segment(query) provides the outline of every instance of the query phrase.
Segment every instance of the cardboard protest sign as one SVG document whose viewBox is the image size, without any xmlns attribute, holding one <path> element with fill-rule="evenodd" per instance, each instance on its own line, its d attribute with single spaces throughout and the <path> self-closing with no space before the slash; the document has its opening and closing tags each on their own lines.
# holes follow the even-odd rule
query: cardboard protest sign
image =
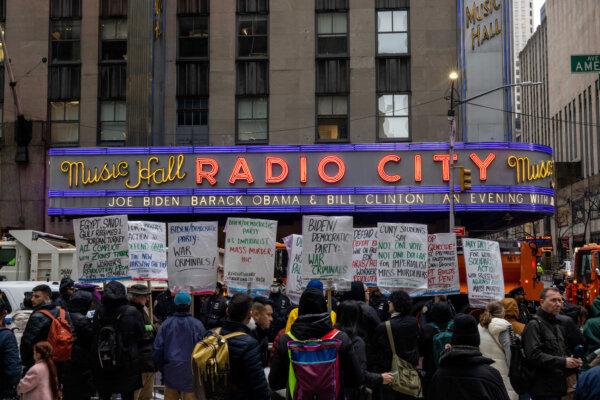
<svg viewBox="0 0 600 400">
<path fill-rule="evenodd" d="M 168 228 L 168 268 L 169 288 L 174 292 L 186 290 L 196 293 L 211 293 L 215 291 L 217 280 L 218 254 L 218 222 L 191 222 L 189 223 L 169 223 Z"/>
<path fill-rule="evenodd" d="M 166 224 L 157 222 L 135 221 L 128 221 L 129 266 L 130 274 L 133 279 L 140 280 L 168 280 L 167 269 Z"/>
<path fill-rule="evenodd" d="M 451 233 L 428 234 L 428 288 L 427 295 L 446 294 L 455 294 L 460 292 L 460 285 L 457 253 L 456 234 Z"/>
<path fill-rule="evenodd" d="M 462 238 L 468 289 L 469 303 L 471 307 L 478 308 L 483 308 L 491 301 L 498 301 L 504 299 L 504 280 L 501 256 L 499 242 L 476 239 L 470 239 Z"/>
<path fill-rule="evenodd" d="M 266 294 L 272 284 L 274 273 L 274 262 L 276 241 L 277 221 L 260 219 L 238 218 L 228 218 L 226 226 L 226 241 L 224 261 L 224 278 L 230 292 L 237 293 L 246 293 L 250 287 L 253 294 Z"/>
<path fill-rule="evenodd" d="M 73 223 L 77 252 L 78 268 L 80 272 L 80 281 L 87 282 L 99 282 L 130 278 L 129 272 L 128 219 L 126 215 L 108 216 L 74 219 Z"/>
<path fill-rule="evenodd" d="M 304 280 L 319 279 L 325 284 L 330 280 L 337 286 L 349 286 L 348 273 L 352 264 L 353 218 L 348 216 L 303 216 L 303 226 L 302 230 L 303 236 L 302 276 Z"/>
<path fill-rule="evenodd" d="M 349 268 L 348 281 L 359 281 L 368 286 L 377 286 L 377 228 L 355 228 L 353 231 L 353 249 L 352 268 Z"/>
<path fill-rule="evenodd" d="M 286 290 L 286 294 L 294 304 L 299 304 L 299 300 L 305 285 L 302 280 L 301 272 L 302 262 L 302 235 L 293 234 L 288 236 L 283 239 L 285 245 L 288 253 L 287 279 Z"/>
<path fill-rule="evenodd" d="M 420 295 L 426 291 L 428 282 L 427 273 L 428 273 L 427 226 L 419 224 L 387 223 L 378 223 L 377 228 L 378 247 L 377 254 L 377 278 L 378 286 L 390 290 L 402 289 L 413 295 Z"/>
</svg>

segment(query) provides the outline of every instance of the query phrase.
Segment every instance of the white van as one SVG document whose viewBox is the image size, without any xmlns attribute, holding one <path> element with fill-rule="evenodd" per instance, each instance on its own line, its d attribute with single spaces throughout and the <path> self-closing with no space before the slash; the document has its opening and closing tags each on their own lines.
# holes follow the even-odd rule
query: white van
<svg viewBox="0 0 600 400">
<path fill-rule="evenodd" d="M 59 282 L 33 281 L 0 281 L 0 289 L 6 296 L 11 306 L 13 313 L 23 308 L 22 304 L 25 297 L 26 293 L 31 293 L 33 288 L 39 285 L 44 284 L 49 285 L 53 293 L 53 299 L 59 295 Z"/>
</svg>

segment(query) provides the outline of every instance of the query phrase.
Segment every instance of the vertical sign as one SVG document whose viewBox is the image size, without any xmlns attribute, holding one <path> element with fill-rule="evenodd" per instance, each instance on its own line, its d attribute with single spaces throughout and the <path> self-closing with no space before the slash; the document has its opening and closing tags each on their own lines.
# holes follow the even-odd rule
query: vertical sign
<svg viewBox="0 0 600 400">
<path fill-rule="evenodd" d="M 428 278 L 428 254 L 427 247 L 428 243 L 427 226 L 419 224 L 378 223 L 377 230 L 378 245 L 377 256 L 377 278 L 378 286 L 391 290 L 402 289 L 413 295 L 423 294 L 427 290 Z"/>
<path fill-rule="evenodd" d="M 299 300 L 303 290 L 304 286 L 301 273 L 302 261 L 302 235 L 293 234 L 288 236 L 283 239 L 285 245 L 287 249 L 288 255 L 286 294 L 294 304 L 299 304 Z"/>
<path fill-rule="evenodd" d="M 353 251 L 352 268 L 350 268 L 349 281 L 359 281 L 364 283 L 368 286 L 377 286 L 377 228 L 355 228 L 353 231 Z"/>
<path fill-rule="evenodd" d="M 428 235 L 428 290 L 427 294 L 431 295 L 440 294 L 456 294 L 460 292 L 460 286 L 457 254 L 456 237 L 456 233 L 440 233 Z"/>
<path fill-rule="evenodd" d="M 237 218 L 228 218 L 226 226 L 226 241 L 224 261 L 224 278 L 230 292 L 237 293 L 246 293 L 250 287 L 254 294 L 266 294 L 272 284 L 274 273 L 274 262 L 276 241 L 277 221 L 259 219 Z"/>
<path fill-rule="evenodd" d="M 168 225 L 168 270 L 169 286 L 172 291 L 187 290 L 197 293 L 211 293 L 216 289 L 218 260 L 218 245 L 217 238 L 218 222 L 191 222 L 189 223 L 173 223 Z"/>
<path fill-rule="evenodd" d="M 166 239 L 166 227 L 165 223 L 140 221 L 129 221 L 128 226 L 129 260 L 130 262 L 129 268 L 132 279 L 147 280 L 168 280 L 167 270 Z"/>
<path fill-rule="evenodd" d="M 331 217 L 321 216 L 303 216 L 303 251 L 302 274 L 304 280 L 319 279 L 325 282 L 331 280 L 337 285 L 346 286 L 348 273 L 352 263 L 353 218 L 349 216 L 335 216 Z"/>
<path fill-rule="evenodd" d="M 498 301 L 504 298 L 504 281 L 501 256 L 500 250 L 498 242 L 475 239 L 468 239 L 462 238 L 465 263 L 468 288 L 468 296 L 471 307 L 482 308 L 491 301 Z"/>
<path fill-rule="evenodd" d="M 106 281 L 129 278 L 128 231 L 128 220 L 126 215 L 107 216 L 78 219 L 73 220 L 78 263 L 78 267 L 81 274 L 80 280 L 84 282 L 89 281 Z"/>
</svg>

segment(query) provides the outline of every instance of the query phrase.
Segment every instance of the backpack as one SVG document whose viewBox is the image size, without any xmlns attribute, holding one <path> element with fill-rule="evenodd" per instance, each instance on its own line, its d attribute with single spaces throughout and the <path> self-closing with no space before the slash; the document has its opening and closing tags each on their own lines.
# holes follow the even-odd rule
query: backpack
<svg viewBox="0 0 600 400">
<path fill-rule="evenodd" d="M 96 337 L 96 347 L 99 364 L 102 371 L 111 372 L 120 370 L 123 363 L 123 344 L 120 331 L 116 327 L 116 326 L 120 319 L 121 315 L 119 314 L 113 322 L 100 328 Z"/>
<path fill-rule="evenodd" d="M 228 387 L 230 370 L 229 365 L 229 355 L 228 340 L 234 337 L 245 335 L 247 334 L 243 332 L 235 332 L 225 335 L 220 334 L 222 328 L 217 328 L 209 333 L 202 341 L 196 344 L 193 350 L 191 358 L 192 369 L 196 394 L 200 400 L 224 400 L 228 398 L 226 391 Z"/>
<path fill-rule="evenodd" d="M 524 349 L 521 338 L 514 334 L 513 330 L 509 327 L 510 340 L 511 358 L 509 368 L 509 378 L 511 385 L 517 394 L 525 394 L 529 391 L 535 372 L 534 370 L 527 362 Z"/>
<path fill-rule="evenodd" d="M 453 325 L 453 321 L 450 321 L 447 325 L 446 330 L 442 331 L 435 323 L 428 323 L 432 326 L 438 331 L 433 337 L 433 357 L 436 367 L 439 367 L 440 360 L 444 353 L 446 349 L 446 345 L 450 343 L 452 336 Z"/>
<path fill-rule="evenodd" d="M 65 362 L 70 360 L 74 339 L 71 326 L 66 318 L 66 314 L 64 309 L 58 306 L 58 317 L 55 317 L 49 310 L 40 310 L 39 312 L 52 320 L 47 339 L 48 343 L 52 346 L 53 352 L 53 362 Z"/>
<path fill-rule="evenodd" d="M 390 386 L 392 390 L 404 394 L 414 397 L 422 397 L 422 387 L 420 377 L 418 371 L 408 362 L 397 355 L 390 321 L 386 321 L 385 324 L 387 332 L 389 344 L 392 352 L 392 361 L 391 372 L 393 376 L 393 380 Z"/>
<path fill-rule="evenodd" d="M 337 400 L 341 392 L 339 357 L 339 349 L 342 343 L 340 339 L 334 339 L 341 331 L 333 329 L 320 339 L 299 340 L 290 333 L 286 333 L 292 340 L 288 341 L 287 345 L 290 362 L 288 386 L 290 397 L 294 400 L 311 400 L 316 398 L 320 400 Z"/>
</svg>

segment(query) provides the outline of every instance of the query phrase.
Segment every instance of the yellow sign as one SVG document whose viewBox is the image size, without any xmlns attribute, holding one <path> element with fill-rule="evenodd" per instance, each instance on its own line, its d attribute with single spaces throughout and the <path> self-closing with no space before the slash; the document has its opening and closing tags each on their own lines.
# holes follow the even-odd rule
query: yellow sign
<svg viewBox="0 0 600 400">
<path fill-rule="evenodd" d="M 541 161 L 536 164 L 531 164 L 529 157 L 525 157 L 509 156 L 507 160 L 508 166 L 515 169 L 517 181 L 517 183 L 532 181 L 545 178 L 553 175 L 553 160 Z"/>
<path fill-rule="evenodd" d="M 471 28 L 472 50 L 475 50 L 475 43 L 477 43 L 477 47 L 479 47 L 486 41 L 502 33 L 502 24 L 495 12 L 501 9 L 502 6 L 500 0 L 486 0 L 479 3 L 473 2 L 471 8 L 468 6 L 465 7 L 466 27 L 467 29 Z"/>
</svg>

